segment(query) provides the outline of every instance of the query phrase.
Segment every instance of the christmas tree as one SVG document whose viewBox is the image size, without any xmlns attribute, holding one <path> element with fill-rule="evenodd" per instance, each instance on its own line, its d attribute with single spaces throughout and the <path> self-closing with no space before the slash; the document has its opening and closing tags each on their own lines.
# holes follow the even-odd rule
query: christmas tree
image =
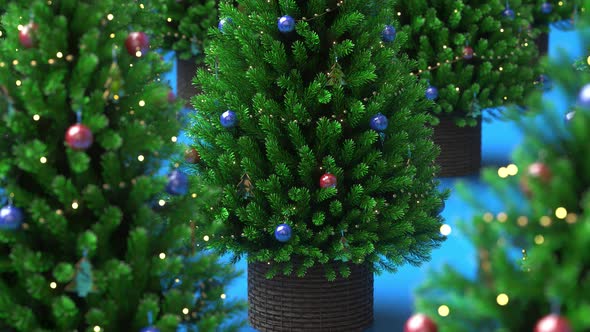
<svg viewBox="0 0 590 332">
<path fill-rule="evenodd" d="M 207 215 L 217 196 L 195 181 L 191 183 L 183 161 L 175 157 L 179 127 L 176 115 L 181 105 L 171 99 L 170 88 L 159 81 L 159 76 L 170 69 L 151 49 L 143 22 L 151 22 L 150 12 L 140 3 L 113 1 L 36 0 L 32 1 L 11 1 L 2 19 L 6 33 L 0 44 L 0 101 L 2 118 L 0 148 L 0 180 L 7 201 L 0 210 L 0 316 L 0 331 L 176 331 L 180 323 L 187 323 L 190 330 L 213 331 L 243 305 L 225 298 L 223 286 L 238 275 L 235 270 L 201 251 L 212 230 L 202 218 Z M 167 177 L 159 175 L 169 158 L 174 166 Z M 237 330 L 236 323 L 227 330 Z"/>
<path fill-rule="evenodd" d="M 514 156 L 514 164 L 496 171 L 489 169 L 483 175 L 501 205 L 499 209 L 490 208 L 491 203 L 466 194 L 469 202 L 480 211 L 491 211 L 475 217 L 471 223 L 463 225 L 477 251 L 478 270 L 475 278 L 468 278 L 449 266 L 430 275 L 428 281 L 418 290 L 417 311 L 422 312 L 438 323 L 439 331 L 518 331 L 557 332 L 586 331 L 590 330 L 590 262 L 587 252 L 590 236 L 590 225 L 588 188 L 590 184 L 588 150 L 590 135 L 590 74 L 578 71 L 571 65 L 571 60 L 563 58 L 550 62 L 548 73 L 566 94 L 572 106 L 563 118 L 547 101 L 543 102 L 539 93 L 534 94 L 528 102 L 530 111 L 540 116 L 535 120 L 522 118 L 519 122 L 527 137 Z M 583 36 L 583 45 L 590 45 L 590 38 Z M 582 21 L 585 27 L 590 20 L 585 14 Z M 462 192 L 470 194 L 464 187 Z"/>
<path fill-rule="evenodd" d="M 390 1 L 384 1 L 380 10 L 375 10 L 365 1 L 275 1 L 246 0 L 237 2 L 241 9 L 221 3 L 219 28 L 206 51 L 206 62 L 210 70 L 199 69 L 196 79 L 204 93 L 193 98 L 193 104 L 199 111 L 195 116 L 195 124 L 190 130 L 202 159 L 199 169 L 204 181 L 223 188 L 223 198 L 219 207 L 217 221 L 226 225 L 222 233 L 216 234 L 214 242 L 222 252 L 230 251 L 238 258 L 247 253 L 249 262 L 272 262 L 267 278 L 278 274 L 302 276 L 313 265 L 325 265 L 327 279 L 350 275 L 350 265 L 343 262 L 369 263 L 373 271 L 392 270 L 404 263 L 420 264 L 443 239 L 439 232 L 441 221 L 438 212 L 445 194 L 438 193 L 434 178 L 436 149 L 430 137 L 432 131 L 424 125 L 430 120 L 424 109 L 430 104 L 423 96 L 424 86 L 408 73 L 413 63 L 398 54 L 399 46 L 393 24 L 396 18 Z M 337 261 L 341 268 L 332 268 L 330 264 Z"/>
<path fill-rule="evenodd" d="M 209 28 L 216 26 L 218 22 L 217 15 L 217 1 L 213 0 L 186 1 L 180 0 L 152 0 L 149 6 L 157 12 L 158 21 L 154 28 L 154 41 L 165 50 L 174 50 L 178 58 L 185 60 L 195 57 L 198 62 L 202 62 L 204 55 L 203 51 L 207 44 L 208 37 L 207 35 Z"/>
<path fill-rule="evenodd" d="M 533 23 L 537 28 L 541 28 L 543 32 L 548 32 L 549 28 L 549 24 L 567 20 L 573 20 L 577 13 L 582 0 L 576 0 L 551 1 L 547 0 L 524 0 L 524 3 L 532 6 Z"/>
<path fill-rule="evenodd" d="M 451 117 L 460 126 L 475 126 L 483 109 L 508 104 L 517 104 L 522 102 L 524 97 L 533 87 L 534 82 L 540 73 L 539 69 L 530 65 L 537 53 L 531 38 L 528 26 L 532 21 L 531 6 L 524 6 L 520 0 L 507 1 L 502 0 L 486 1 L 470 0 L 454 1 L 420 0 L 398 0 L 395 7 L 400 25 L 400 37 L 404 34 L 402 50 L 418 61 L 418 69 L 415 73 L 423 80 L 428 81 L 430 85 L 425 93 L 429 99 L 436 100 L 432 111 L 439 117 Z"/>
</svg>

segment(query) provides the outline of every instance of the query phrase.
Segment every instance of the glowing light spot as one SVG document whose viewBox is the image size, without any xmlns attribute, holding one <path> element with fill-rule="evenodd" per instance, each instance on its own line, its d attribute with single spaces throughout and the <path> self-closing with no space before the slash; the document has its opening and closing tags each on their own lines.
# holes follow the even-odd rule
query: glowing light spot
<svg viewBox="0 0 590 332">
<path fill-rule="evenodd" d="M 497 216 L 498 221 L 502 223 L 506 222 L 508 217 L 506 213 L 504 212 L 500 212 Z"/>
<path fill-rule="evenodd" d="M 56 55 L 57 58 L 62 58 L 63 57 L 63 53 L 61 52 L 57 52 Z"/>
<path fill-rule="evenodd" d="M 502 178 L 506 178 L 508 176 L 508 172 L 506 167 L 500 167 L 498 170 L 498 176 Z"/>
<path fill-rule="evenodd" d="M 183 308 L 182 310 L 183 314 L 187 315 L 189 313 L 189 309 L 187 308 Z"/>
<path fill-rule="evenodd" d="M 222 299 L 226 299 L 226 294 L 221 294 L 220 297 Z"/>
<path fill-rule="evenodd" d="M 507 305 L 509 301 L 509 297 L 506 294 L 502 293 L 497 296 L 496 300 L 498 304 L 498 305 L 503 306 Z"/>
<path fill-rule="evenodd" d="M 517 224 L 522 227 L 526 226 L 528 223 L 528 218 L 525 216 L 520 216 L 517 220 Z"/>
<path fill-rule="evenodd" d="M 138 161 L 143 162 L 145 158 L 143 155 L 140 155 L 136 158 L 138 158 Z"/>
<path fill-rule="evenodd" d="M 209 242 L 209 236 L 207 235 L 206 234 L 203 238 L 203 240 L 207 242 L 208 240 Z"/>
<path fill-rule="evenodd" d="M 172 142 L 177 142 L 177 137 L 176 136 L 172 136 L 171 139 Z"/>
<path fill-rule="evenodd" d="M 488 212 L 484 214 L 483 219 L 484 221 L 489 223 L 490 222 L 494 219 L 492 218 L 494 218 L 492 213 Z"/>
<path fill-rule="evenodd" d="M 38 114 L 36 114 L 33 116 L 33 120 L 35 121 L 39 121 L 40 117 Z"/>
<path fill-rule="evenodd" d="M 115 35 L 116 34 L 112 33 L 108 36 L 112 39 L 115 38 Z"/>
<path fill-rule="evenodd" d="M 447 236 L 451 234 L 452 230 L 450 226 L 451 225 L 445 224 L 440 227 L 440 233 L 445 236 Z"/>
<path fill-rule="evenodd" d="M 139 104 L 140 108 L 141 107 L 145 106 L 145 101 L 144 100 L 140 100 L 138 104 Z"/>
<path fill-rule="evenodd" d="M 94 326 L 93 331 L 96 332 L 100 332 L 101 331 L 101 327 L 99 326 Z"/>
<path fill-rule="evenodd" d="M 161 199 L 161 201 L 160 199 L 158 203 L 159 205 L 160 206 L 164 206 L 166 204 L 165 200 Z"/>
<path fill-rule="evenodd" d="M 47 162 L 47 158 L 45 157 L 41 157 L 40 160 L 41 163 L 44 164 Z"/>
<path fill-rule="evenodd" d="M 561 207 L 560 207 L 556 209 L 555 214 L 557 218 L 561 219 L 565 219 L 567 215 L 567 210 L 565 208 Z"/>
<path fill-rule="evenodd" d="M 16 80 L 15 84 L 17 85 L 15 86 L 21 86 L 22 82 L 20 80 Z"/>
<path fill-rule="evenodd" d="M 440 305 L 438 309 L 438 314 L 442 317 L 446 317 L 450 314 L 450 310 L 448 306 L 444 305 Z"/>
<path fill-rule="evenodd" d="M 544 239 L 543 235 L 536 235 L 534 239 L 535 244 L 540 245 L 544 243 Z"/>
<path fill-rule="evenodd" d="M 167 22 L 171 22 L 172 20 L 169 16 L 167 19 Z"/>
<path fill-rule="evenodd" d="M 137 51 L 135 54 L 137 58 L 138 56 L 138 58 L 142 56 L 142 52 L 141 51 Z"/>
<path fill-rule="evenodd" d="M 547 227 L 551 225 L 552 222 L 550 217 L 546 216 L 544 216 L 540 218 L 540 223 L 543 227 Z"/>
<path fill-rule="evenodd" d="M 160 253 L 159 256 L 160 260 L 161 258 L 162 260 L 166 258 L 166 254 L 164 253 Z"/>
<path fill-rule="evenodd" d="M 73 201 L 75 202 L 72 202 L 71 206 L 73 209 L 77 209 L 79 207 L 79 203 L 78 205 L 77 201 Z"/>
<path fill-rule="evenodd" d="M 506 167 L 506 168 L 508 175 L 512 176 L 516 176 L 514 175 L 518 174 L 518 168 L 515 164 L 511 164 Z"/>
<path fill-rule="evenodd" d="M 57 287 L 57 283 L 55 282 L 51 282 L 50 284 L 50 288 L 55 289 Z"/>
<path fill-rule="evenodd" d="M 114 15 L 109 13 L 107 16 L 107 19 L 110 21 L 112 21 L 114 17 Z"/>
</svg>

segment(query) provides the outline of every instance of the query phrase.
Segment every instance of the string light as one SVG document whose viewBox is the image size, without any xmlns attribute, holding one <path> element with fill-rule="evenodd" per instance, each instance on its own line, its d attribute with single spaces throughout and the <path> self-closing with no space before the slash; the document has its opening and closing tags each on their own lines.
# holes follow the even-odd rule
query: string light
<svg viewBox="0 0 590 332">
<path fill-rule="evenodd" d="M 520 216 L 517 220 L 517 224 L 522 227 L 526 226 L 528 223 L 528 218 L 525 216 Z"/>
<path fill-rule="evenodd" d="M 493 216 L 492 213 L 488 212 L 484 214 L 483 219 L 484 221 L 488 223 L 492 221 L 493 220 Z"/>
<path fill-rule="evenodd" d="M 73 201 L 71 205 L 72 208 L 74 209 L 78 209 L 79 205 L 77 201 Z"/>
<path fill-rule="evenodd" d="M 33 120 L 35 121 L 39 121 L 40 117 L 38 114 L 36 114 L 33 116 Z"/>
<path fill-rule="evenodd" d="M 166 258 L 166 254 L 164 253 L 160 253 L 159 256 L 160 260 L 161 258 L 162 260 Z"/>
<path fill-rule="evenodd" d="M 93 332 L 100 332 L 101 331 L 101 327 L 99 326 L 94 326 L 93 330 L 95 331 Z"/>
<path fill-rule="evenodd" d="M 57 283 L 55 282 L 51 282 L 50 284 L 50 288 L 53 289 L 57 288 Z"/>
<path fill-rule="evenodd" d="M 498 305 L 503 306 L 507 305 L 509 301 L 509 297 L 506 294 L 502 293 L 497 296 L 496 300 L 498 304 Z"/>
<path fill-rule="evenodd" d="M 62 58 L 63 57 L 63 53 L 61 52 L 57 52 L 56 55 L 57 58 Z"/>
<path fill-rule="evenodd" d="M 114 15 L 110 13 L 107 15 L 107 19 L 110 21 L 112 21 L 114 17 Z"/>
<path fill-rule="evenodd" d="M 543 235 L 536 235 L 534 238 L 534 240 L 535 244 L 540 245 L 544 243 L 544 239 Z"/>
<path fill-rule="evenodd" d="M 222 299 L 226 299 L 226 293 L 225 295 L 224 293 L 220 295 L 221 300 Z"/>
<path fill-rule="evenodd" d="M 197 196 L 196 192 L 195 194 L 194 192 L 191 196 L 193 197 L 191 198 L 196 198 Z"/>
<path fill-rule="evenodd" d="M 500 167 L 498 170 L 498 176 L 502 178 L 504 178 L 508 177 L 508 172 L 506 167 Z"/>
<path fill-rule="evenodd" d="M 161 199 L 160 199 L 158 203 L 160 207 L 161 206 L 164 206 L 166 204 L 165 200 Z"/>
<path fill-rule="evenodd" d="M 440 233 L 445 236 L 446 236 L 450 235 L 452 230 L 449 224 L 443 224 L 440 228 Z"/>
<path fill-rule="evenodd" d="M 47 162 L 47 158 L 43 156 L 43 157 L 40 158 L 40 162 L 43 164 L 45 164 Z"/>
<path fill-rule="evenodd" d="M 446 317 L 450 314 L 450 310 L 448 306 L 444 305 L 442 305 L 438 307 L 438 314 L 442 317 Z"/>
<path fill-rule="evenodd" d="M 543 227 L 547 227 L 550 226 L 552 221 L 550 217 L 546 216 L 544 216 L 540 218 L 540 223 Z"/>
<path fill-rule="evenodd" d="M 561 207 L 560 207 L 556 209 L 555 214 L 557 218 L 561 219 L 565 219 L 567 216 L 567 210 L 565 208 Z"/>
<path fill-rule="evenodd" d="M 145 101 L 144 100 L 140 100 L 138 104 L 139 104 L 140 108 L 141 107 L 145 106 Z"/>
<path fill-rule="evenodd" d="M 508 217 L 506 213 L 504 212 L 500 212 L 497 216 L 498 221 L 502 223 L 506 222 Z"/>
<path fill-rule="evenodd" d="M 143 155 L 140 155 L 137 157 L 138 161 L 143 162 L 145 158 Z"/>
<path fill-rule="evenodd" d="M 566 222 L 570 224 L 572 224 L 576 222 L 577 220 L 577 215 L 573 213 L 568 213 L 568 215 L 566 217 Z"/>
<path fill-rule="evenodd" d="M 514 164 L 509 164 L 506 168 L 508 175 L 513 176 L 517 175 L 518 173 L 518 167 Z"/>
<path fill-rule="evenodd" d="M 177 142 L 177 137 L 176 136 L 172 136 L 171 139 L 172 142 Z"/>
<path fill-rule="evenodd" d="M 189 309 L 187 308 L 183 308 L 182 310 L 183 314 L 187 315 L 188 313 L 189 315 Z"/>
<path fill-rule="evenodd" d="M 203 239 L 205 242 L 209 241 L 209 236 L 207 235 L 206 234 L 203 238 Z"/>
</svg>

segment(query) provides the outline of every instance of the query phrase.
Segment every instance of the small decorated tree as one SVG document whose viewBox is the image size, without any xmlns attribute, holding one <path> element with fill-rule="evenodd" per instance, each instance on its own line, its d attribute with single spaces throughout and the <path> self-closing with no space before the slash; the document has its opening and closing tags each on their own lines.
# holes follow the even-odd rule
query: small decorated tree
<svg viewBox="0 0 590 332">
<path fill-rule="evenodd" d="M 217 12 L 217 0 L 151 0 L 150 7 L 155 10 L 158 18 L 154 28 L 154 40 L 163 50 L 172 50 L 176 53 L 177 65 L 177 95 L 187 102 L 187 106 L 190 106 L 190 98 L 198 92 L 192 82 L 198 66 L 203 64 L 204 51 L 208 43 L 208 29 L 217 26 L 218 21 Z"/>
<path fill-rule="evenodd" d="M 224 298 L 223 286 L 238 275 L 231 266 L 221 265 L 217 256 L 203 256 L 192 250 L 202 248 L 205 235 L 214 232 L 200 216 L 207 214 L 216 196 L 189 179 L 182 169 L 174 167 L 167 177 L 158 175 L 166 160 L 175 156 L 179 124 L 175 117 L 181 106 L 169 99 L 170 88 L 160 82 L 159 76 L 170 69 L 151 48 L 143 23 L 151 20 L 149 12 L 136 2 L 55 0 L 11 1 L 2 19 L 6 34 L 0 41 L 0 178 L 4 202 L 0 212 L 0 331 L 176 331 L 180 323 L 186 323 L 191 331 L 214 331 L 243 305 Z"/>
<path fill-rule="evenodd" d="M 415 74 L 429 85 L 424 94 L 435 102 L 432 112 L 436 116 L 434 140 L 442 149 L 437 161 L 441 166 L 441 176 L 458 176 L 478 172 L 481 161 L 481 114 L 483 109 L 508 104 L 519 104 L 532 88 L 541 70 L 529 64 L 538 56 L 528 28 L 532 18 L 529 6 L 524 6 L 521 1 L 485 0 L 442 1 L 434 0 L 398 0 L 394 7 L 399 21 L 401 50 L 417 61 L 418 65 Z"/>
<path fill-rule="evenodd" d="M 193 98 L 193 104 L 198 110 L 191 132 L 203 162 L 198 167 L 204 180 L 223 189 L 223 198 L 218 210 L 218 222 L 225 224 L 224 232 L 215 235 L 214 241 L 222 252 L 232 252 L 237 258 L 248 254 L 249 319 L 252 326 L 263 331 L 290 331 L 294 328 L 318 331 L 351 331 L 367 327 L 372 321 L 373 272 L 391 271 L 403 263 L 420 264 L 443 239 L 439 231 L 441 219 L 438 213 L 445 196 L 437 191 L 435 157 L 438 151 L 430 138 L 431 130 L 426 125 L 431 117 L 424 111 L 430 103 L 424 98 L 425 83 L 419 84 L 409 71 L 413 63 L 399 54 L 392 1 L 370 2 L 353 0 L 337 1 L 279 1 L 245 0 L 237 2 L 241 9 L 225 4 L 221 4 L 219 29 L 206 52 L 207 69 L 198 70 L 197 79 L 204 93 Z"/>
<path fill-rule="evenodd" d="M 475 194 L 468 199 L 484 215 L 478 214 L 469 226 L 464 226 L 477 251 L 478 270 L 475 278 L 469 278 L 449 267 L 432 274 L 418 292 L 416 303 L 417 311 L 424 313 L 436 322 L 440 332 L 502 331 L 569 332 L 590 330 L 590 256 L 587 249 L 590 244 L 590 172 L 589 145 L 590 133 L 590 73 L 575 71 L 568 59 L 550 64 L 547 70 L 571 102 L 573 108 L 563 117 L 547 103 L 543 103 L 538 93 L 529 101 L 530 109 L 541 111 L 540 122 L 522 121 L 521 125 L 526 135 L 523 145 L 514 156 L 514 165 L 499 170 L 489 170 L 484 173 L 486 182 L 491 186 L 502 207 L 497 211 L 490 210 L 489 203 L 477 198 Z M 590 21 L 586 13 L 582 15 L 585 28 Z M 590 37 L 585 35 L 583 45 L 590 45 Z M 437 311 L 444 313 L 444 317 L 437 315 Z"/>
</svg>

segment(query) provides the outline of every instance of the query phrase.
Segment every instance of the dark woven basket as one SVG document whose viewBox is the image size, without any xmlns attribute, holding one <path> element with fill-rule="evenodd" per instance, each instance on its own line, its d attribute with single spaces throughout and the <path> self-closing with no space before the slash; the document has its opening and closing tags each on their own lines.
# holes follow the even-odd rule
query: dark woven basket
<svg viewBox="0 0 590 332">
<path fill-rule="evenodd" d="M 535 43 L 537 46 L 539 52 L 539 56 L 545 56 L 548 54 L 549 46 L 549 36 L 548 32 L 541 32 L 535 39 Z"/>
<path fill-rule="evenodd" d="M 191 108 L 190 99 L 198 93 L 198 89 L 192 84 L 193 79 L 196 75 L 196 73 L 198 66 L 195 58 L 191 58 L 187 60 L 177 59 L 177 95 L 181 98 L 186 101 L 185 106 Z"/>
<path fill-rule="evenodd" d="M 371 326 L 373 321 L 373 274 L 366 265 L 350 264 L 351 274 L 348 279 L 338 278 L 332 282 L 326 280 L 324 266 L 315 266 L 309 269 L 305 277 L 299 278 L 295 275 L 290 276 L 278 275 L 269 280 L 264 276 L 271 266 L 265 263 L 248 263 L 248 316 L 251 326 L 262 332 L 362 332 Z M 299 265 L 300 261 L 293 259 L 294 264 Z"/>
<path fill-rule="evenodd" d="M 435 144 L 439 145 L 441 150 L 436 162 L 441 168 L 438 177 L 451 177 L 471 175 L 478 173 L 481 167 L 481 118 L 479 118 L 476 127 L 458 127 L 452 117 L 440 116 L 440 124 L 434 127 L 434 140 Z"/>
</svg>

